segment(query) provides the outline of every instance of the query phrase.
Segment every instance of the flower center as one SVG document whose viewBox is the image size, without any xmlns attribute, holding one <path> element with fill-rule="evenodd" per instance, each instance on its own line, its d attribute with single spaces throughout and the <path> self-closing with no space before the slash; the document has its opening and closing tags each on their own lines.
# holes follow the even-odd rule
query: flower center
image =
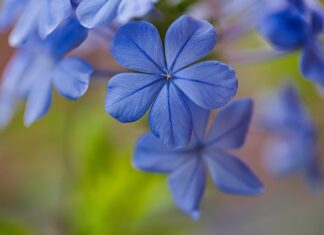
<svg viewBox="0 0 324 235">
<path fill-rule="evenodd" d="M 168 81 L 172 78 L 172 74 L 170 72 L 166 72 L 168 73 L 161 75 Z"/>
<path fill-rule="evenodd" d="M 201 153 L 205 148 L 205 146 L 201 143 L 197 145 L 196 148 L 195 148 L 198 153 Z"/>
</svg>

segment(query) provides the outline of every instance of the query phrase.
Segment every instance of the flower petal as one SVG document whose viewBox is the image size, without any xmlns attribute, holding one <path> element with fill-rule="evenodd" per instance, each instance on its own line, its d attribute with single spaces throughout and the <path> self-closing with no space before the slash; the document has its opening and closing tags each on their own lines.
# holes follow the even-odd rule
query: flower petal
<svg viewBox="0 0 324 235">
<path fill-rule="evenodd" d="M 254 173 L 249 168 L 246 164 L 239 159 L 224 152 L 206 152 L 205 155 L 212 178 L 215 183 L 220 190 L 226 193 L 238 195 L 244 195 L 255 196 L 261 194 L 264 190 L 263 185 Z"/>
<path fill-rule="evenodd" d="M 128 21 L 133 18 L 140 17 L 141 17 L 145 15 L 153 8 L 154 4 L 158 0 L 123 0 L 119 8 L 118 17 L 118 22 L 123 23 L 129 22 Z"/>
<path fill-rule="evenodd" d="M 24 0 L 3 0 L 0 9 L 0 31 L 5 30 L 13 23 L 16 18 L 20 13 L 23 9 L 23 8 L 26 3 Z"/>
<path fill-rule="evenodd" d="M 310 116 L 307 110 L 299 96 L 298 91 L 295 86 L 289 83 L 282 85 L 279 91 L 264 97 L 260 105 L 261 109 L 260 122 L 264 128 L 273 133 L 286 133 L 284 134 L 299 132 L 312 126 L 312 121 L 310 120 Z"/>
<path fill-rule="evenodd" d="M 0 130 L 5 128 L 9 123 L 14 115 L 17 109 L 18 104 L 19 100 L 17 96 L 14 94 L 0 94 Z"/>
<path fill-rule="evenodd" d="M 50 107 L 51 103 L 51 79 L 47 77 L 36 77 L 39 79 L 35 79 L 31 88 L 29 91 L 27 99 L 26 107 L 25 111 L 24 120 L 25 125 L 28 126 L 32 125 L 35 121 L 43 117 L 48 111 Z"/>
<path fill-rule="evenodd" d="M 33 33 L 37 32 L 38 22 L 42 4 L 39 4 L 35 3 L 35 0 L 32 0 L 27 3 L 23 12 L 19 18 L 12 31 L 9 37 L 9 43 L 12 47 L 16 47 L 21 46 L 26 43 Z"/>
<path fill-rule="evenodd" d="M 288 0 L 288 1 L 291 5 L 297 9 L 302 13 L 303 12 L 307 9 L 306 5 L 305 0 Z"/>
<path fill-rule="evenodd" d="M 287 111 L 287 113 L 293 116 L 301 121 L 306 121 L 305 119 L 309 116 L 306 109 L 305 108 L 302 104 L 301 98 L 299 96 L 297 88 L 294 85 L 290 84 L 286 84 L 281 87 L 281 88 L 276 96 L 279 95 L 279 97 L 281 101 L 285 107 L 284 107 Z"/>
<path fill-rule="evenodd" d="M 191 157 L 191 153 L 184 149 L 180 150 L 176 150 L 168 148 L 162 144 L 160 140 L 155 137 L 152 133 L 149 133 L 144 135 L 138 140 L 133 160 L 133 165 L 137 168 L 147 172 L 170 173 L 180 166 L 184 164 Z"/>
<path fill-rule="evenodd" d="M 163 81 L 159 75 L 155 75 L 134 73 L 122 73 L 115 76 L 109 81 L 108 86 L 108 91 L 106 99 L 105 107 L 107 112 L 113 117 L 118 120 L 122 122 L 132 122 L 137 120 L 143 116 L 149 108 L 158 94 L 161 89 L 163 85 Z"/>
<path fill-rule="evenodd" d="M 0 129 L 4 128 L 8 124 L 12 118 L 16 110 L 19 101 L 22 97 L 19 91 L 19 87 L 21 80 L 26 72 L 30 64 L 30 61 L 27 56 L 23 51 L 18 51 L 13 57 L 10 61 L 5 70 L 2 79 L 0 94 Z"/>
<path fill-rule="evenodd" d="M 244 143 L 249 127 L 252 116 L 253 110 L 253 104 L 252 100 L 248 99 L 241 99 L 226 106 L 219 112 L 215 121 L 208 135 L 206 142 L 210 148 L 223 149 L 236 149 L 241 147 Z"/>
<path fill-rule="evenodd" d="M 41 37 L 44 38 L 54 31 L 72 12 L 72 6 L 70 0 L 43 0 L 43 5 L 41 13 L 40 11 L 39 26 L 39 32 Z"/>
<path fill-rule="evenodd" d="M 30 126 L 31 124 L 45 115 L 49 109 L 51 101 L 51 97 L 52 73 L 55 65 L 52 60 L 47 57 L 43 57 L 40 55 L 31 54 L 25 59 L 31 61 L 23 77 L 20 82 L 19 87 L 19 93 L 23 98 L 27 100 L 25 111 L 24 121 L 26 126 Z"/>
<path fill-rule="evenodd" d="M 185 95 L 198 105 L 206 109 L 213 109 L 218 108 L 224 105 L 232 99 L 232 97 L 236 95 L 238 84 L 236 76 L 234 70 L 229 66 L 225 64 L 215 61 L 208 61 L 206 62 L 202 62 L 188 67 L 178 72 L 174 75 L 174 82 Z"/>
<path fill-rule="evenodd" d="M 84 95 L 87 90 L 89 85 L 89 81 L 93 70 L 92 70 L 91 66 L 82 60 L 77 58 L 65 58 L 58 64 L 53 74 L 54 85 L 61 95 L 65 96 L 66 98 L 74 100 L 79 98 Z"/>
<path fill-rule="evenodd" d="M 304 76 L 308 79 L 312 81 L 321 86 L 324 86 L 324 76 L 323 78 L 324 70 L 324 58 L 322 52 L 323 52 L 322 48 L 319 45 L 315 44 L 313 45 L 307 45 L 304 49 L 302 53 L 301 62 L 301 71 Z"/>
<path fill-rule="evenodd" d="M 130 22 L 120 28 L 115 37 L 112 44 L 111 51 L 114 58 L 118 63 L 127 68 L 138 71 L 146 73 L 158 74 L 160 75 L 165 73 L 165 66 L 164 55 L 163 51 L 162 44 L 159 33 L 155 27 L 151 24 L 147 22 Z"/>
<path fill-rule="evenodd" d="M 200 212 L 199 205 L 203 195 L 205 187 L 206 179 L 206 175 L 204 163 L 202 159 L 197 157 L 193 157 L 195 158 L 188 159 L 185 164 L 180 167 L 172 173 L 169 177 L 169 187 L 176 205 L 179 208 L 197 220 L 200 216 Z"/>
<path fill-rule="evenodd" d="M 310 155 L 308 146 L 299 140 L 298 136 L 290 136 L 290 138 L 284 139 L 271 139 L 267 141 L 263 149 L 264 163 L 265 168 L 272 174 L 277 177 L 286 177 L 291 175 L 299 171 L 303 171 L 307 166 L 307 162 Z"/>
<path fill-rule="evenodd" d="M 191 114 L 189 108 L 185 102 L 183 96 L 172 83 L 167 83 L 163 88 L 154 103 L 149 114 L 149 123 L 152 131 L 158 139 L 159 138 L 167 147 L 181 147 L 186 146 L 189 142 L 191 138 L 192 130 L 192 119 Z"/>
<path fill-rule="evenodd" d="M 210 115 L 210 111 L 202 108 L 193 103 L 194 102 L 189 101 L 188 105 L 189 105 L 191 112 L 193 123 L 193 131 L 192 140 L 193 144 L 198 144 L 202 143 L 205 137 L 207 125 L 208 125 L 208 120 Z"/>
<path fill-rule="evenodd" d="M 272 44 L 279 49 L 286 50 L 294 50 L 298 49 L 302 47 L 306 41 L 308 37 L 308 26 L 307 24 L 299 13 L 295 8 L 290 7 L 276 12 L 267 16 L 261 24 L 259 30 L 262 35 Z"/>
<path fill-rule="evenodd" d="M 99 26 L 105 25 L 113 21 L 117 15 L 119 5 L 120 5 L 121 0 L 82 0 L 76 10 L 76 13 L 77 17 L 82 25 L 88 28 L 93 28 Z"/>
<path fill-rule="evenodd" d="M 82 26 L 80 24 L 75 17 L 70 17 L 62 23 L 53 33 L 48 36 L 44 42 L 48 48 L 52 57 L 56 59 L 60 59 L 67 53 L 81 45 L 86 39 L 88 34 L 88 30 Z"/>
<path fill-rule="evenodd" d="M 216 33 L 214 27 L 206 21 L 199 21 L 189 16 L 185 15 L 176 20 L 170 27 L 167 31 L 165 41 L 165 49 L 167 65 L 169 71 L 175 72 L 184 67 L 200 59 L 209 54 L 214 47 L 216 43 Z"/>
<path fill-rule="evenodd" d="M 323 31 L 324 27 L 324 13 L 322 8 L 320 7 L 312 9 L 311 14 L 311 22 L 313 36 L 314 35 L 320 34 Z"/>
<path fill-rule="evenodd" d="M 30 67 L 32 63 L 30 59 L 30 54 L 28 51 L 22 50 L 18 50 L 11 59 L 4 71 L 4 73 L 2 79 L 1 88 L 1 92 L 2 94 L 7 93 L 15 93 L 17 96 L 22 98 L 23 95 L 19 93 L 19 87 L 27 71 Z"/>
</svg>

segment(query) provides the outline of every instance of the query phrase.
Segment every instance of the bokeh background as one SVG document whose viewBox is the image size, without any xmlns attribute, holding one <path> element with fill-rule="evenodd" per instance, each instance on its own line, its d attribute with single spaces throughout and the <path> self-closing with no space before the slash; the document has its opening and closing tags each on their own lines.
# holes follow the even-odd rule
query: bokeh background
<svg viewBox="0 0 324 235">
<path fill-rule="evenodd" d="M 168 190 L 165 176 L 143 173 L 133 168 L 131 162 L 134 146 L 139 135 L 147 131 L 146 120 L 130 124 L 121 124 L 107 115 L 104 109 L 104 101 L 108 77 L 94 77 L 88 93 L 80 100 L 76 102 L 67 101 L 55 93 L 53 106 L 48 115 L 29 128 L 25 128 L 22 121 L 23 105 L 10 125 L 0 133 L 0 235 L 154 235 L 302 235 L 324 235 L 324 193 L 310 191 L 298 175 L 286 179 L 278 180 L 267 173 L 262 163 L 262 147 L 269 135 L 258 126 L 259 105 L 257 107 L 247 141 L 244 147 L 236 154 L 248 162 L 265 184 L 266 192 L 261 197 L 249 198 L 226 195 L 218 191 L 210 180 L 202 204 L 202 217 L 197 223 L 174 207 Z M 244 56 L 244 52 L 258 48 L 271 50 L 255 31 L 249 31 L 233 38 L 229 43 L 221 39 L 212 56 L 228 63 L 236 68 L 239 80 L 239 93 L 237 97 L 252 97 L 257 103 L 263 95 L 276 90 L 288 79 L 297 86 L 303 99 L 311 113 L 319 132 L 320 152 L 324 155 L 323 139 L 324 135 L 324 98 L 312 84 L 301 77 L 298 70 L 298 53 L 286 55 L 262 61 L 255 61 L 248 56 Z M 185 1 L 181 4 L 171 4 L 162 0 L 158 6 L 161 12 L 169 12 L 166 15 L 155 13 L 159 18 L 154 22 L 159 25 L 162 34 L 172 20 L 178 17 L 193 1 Z M 101 49 L 81 53 L 99 68 L 120 69 L 110 58 L 108 53 Z M 2 72 L 14 50 L 7 45 L 8 31 L 0 36 L 0 69 Z M 216 25 L 223 23 L 214 21 Z"/>
</svg>

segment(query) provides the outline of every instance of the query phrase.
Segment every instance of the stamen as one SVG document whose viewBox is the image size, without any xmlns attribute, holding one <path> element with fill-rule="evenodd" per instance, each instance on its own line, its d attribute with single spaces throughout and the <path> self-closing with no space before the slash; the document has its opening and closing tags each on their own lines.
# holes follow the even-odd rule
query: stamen
<svg viewBox="0 0 324 235">
<path fill-rule="evenodd" d="M 169 72 L 165 73 L 167 74 L 162 74 L 163 78 L 164 76 L 167 81 L 168 81 L 172 78 L 172 74 Z"/>
</svg>

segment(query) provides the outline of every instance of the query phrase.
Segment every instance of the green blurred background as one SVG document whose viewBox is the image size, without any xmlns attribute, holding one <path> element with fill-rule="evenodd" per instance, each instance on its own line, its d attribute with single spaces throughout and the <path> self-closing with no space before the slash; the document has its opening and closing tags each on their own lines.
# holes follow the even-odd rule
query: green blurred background
<svg viewBox="0 0 324 235">
<path fill-rule="evenodd" d="M 104 101 L 106 89 L 106 79 L 94 78 L 88 93 L 80 100 L 76 102 L 67 101 L 55 93 L 52 108 L 47 116 L 28 129 L 22 125 L 23 106 L 10 125 L 0 135 L 0 235 L 167 235 L 312 235 L 324 235 L 324 194 L 310 192 L 298 176 L 279 181 L 268 175 L 262 165 L 262 156 L 260 150 L 268 135 L 258 128 L 256 118 L 253 122 L 246 145 L 237 154 L 250 164 L 266 185 L 266 193 L 259 197 L 251 198 L 228 196 L 218 191 L 210 180 L 202 204 L 202 218 L 196 223 L 174 207 L 166 185 L 166 176 L 143 173 L 133 168 L 131 164 L 133 150 L 137 137 L 147 130 L 146 120 L 131 124 L 121 124 L 109 117 L 104 110 Z M 261 96 L 279 87 L 287 78 L 296 84 L 312 114 L 320 133 L 320 143 L 323 139 L 324 123 L 323 98 L 312 84 L 303 79 L 298 72 L 298 53 L 263 62 L 236 64 L 221 53 L 225 50 L 238 51 L 244 49 L 265 46 L 265 42 L 254 32 L 241 36 L 226 47 L 216 47 L 215 56 L 231 64 L 236 68 L 239 80 L 239 93 L 237 97 L 251 97 L 258 101 Z M 170 22 L 185 10 L 186 4 L 174 8 L 161 1 L 159 9 L 169 12 L 168 17 L 156 22 L 162 31 L 166 29 Z M 7 44 L 7 34 L 2 34 L 0 38 L 1 53 L 0 64 L 2 71 L 13 51 Z M 109 65 L 118 66 L 104 53 L 97 51 L 87 56 L 104 69 Z M 324 154 L 324 146 L 320 144 L 321 151 Z"/>
</svg>

